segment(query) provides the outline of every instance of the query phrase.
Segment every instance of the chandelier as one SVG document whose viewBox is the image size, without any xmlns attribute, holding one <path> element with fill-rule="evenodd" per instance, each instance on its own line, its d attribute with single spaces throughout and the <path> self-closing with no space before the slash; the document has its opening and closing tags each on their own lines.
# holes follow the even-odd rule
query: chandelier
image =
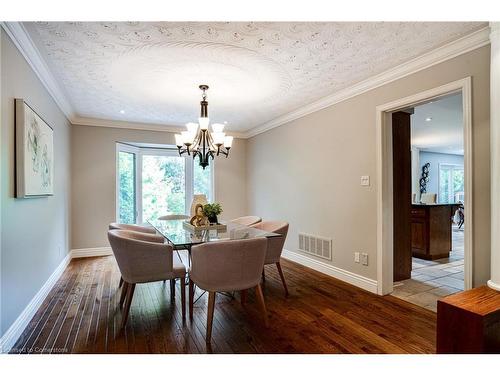
<svg viewBox="0 0 500 375">
<path fill-rule="evenodd" d="M 200 165 L 204 170 L 209 164 L 209 159 L 222 154 L 228 157 L 230 149 L 232 145 L 233 137 L 224 135 L 224 124 L 217 123 L 211 124 L 211 133 L 209 129 L 208 104 L 206 91 L 209 89 L 208 85 L 200 85 L 199 87 L 202 91 L 201 112 L 197 123 L 191 122 L 186 124 L 186 131 L 182 131 L 181 134 L 175 134 L 176 145 L 180 155 L 187 153 L 187 155 L 192 155 L 194 160 L 198 156 Z"/>
</svg>

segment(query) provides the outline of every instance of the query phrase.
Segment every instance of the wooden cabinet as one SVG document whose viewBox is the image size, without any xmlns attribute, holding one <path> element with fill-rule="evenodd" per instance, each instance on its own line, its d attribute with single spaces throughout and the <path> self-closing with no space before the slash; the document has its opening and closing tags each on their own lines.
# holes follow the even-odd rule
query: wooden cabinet
<svg viewBox="0 0 500 375">
<path fill-rule="evenodd" d="M 448 257 L 452 247 L 452 227 L 451 218 L 457 205 L 453 204 L 431 204 L 427 205 L 421 204 L 413 204 L 411 211 L 411 238 L 412 256 L 420 258 L 430 260 L 438 259 Z"/>
<path fill-rule="evenodd" d="M 437 353 L 441 354 L 450 353 L 500 353 L 500 292 L 489 288 L 485 285 L 477 288 L 445 297 L 444 299 L 438 301 L 437 310 Z"/>
</svg>

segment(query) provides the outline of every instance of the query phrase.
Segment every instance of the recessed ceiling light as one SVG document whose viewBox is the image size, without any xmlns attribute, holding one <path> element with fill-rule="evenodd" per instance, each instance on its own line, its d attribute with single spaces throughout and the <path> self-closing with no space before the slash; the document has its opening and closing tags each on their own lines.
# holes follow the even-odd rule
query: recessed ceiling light
<svg viewBox="0 0 500 375">
<path fill-rule="evenodd" d="M 125 110 L 120 110 L 120 114 L 125 114 Z"/>
<path fill-rule="evenodd" d="M 428 122 L 432 121 L 432 117 L 429 117 L 425 118 L 425 121 Z"/>
</svg>

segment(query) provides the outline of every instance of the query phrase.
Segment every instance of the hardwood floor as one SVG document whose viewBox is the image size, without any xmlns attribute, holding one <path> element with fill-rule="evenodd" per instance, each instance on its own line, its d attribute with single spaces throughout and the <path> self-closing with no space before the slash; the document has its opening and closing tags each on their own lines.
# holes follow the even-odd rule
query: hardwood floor
<svg viewBox="0 0 500 375">
<path fill-rule="evenodd" d="M 286 299 L 276 267 L 266 267 L 266 281 L 263 288 L 269 319 L 269 328 L 265 328 L 254 291 L 249 291 L 244 307 L 240 304 L 238 292 L 234 300 L 217 294 L 213 324 L 212 343 L 207 346 L 205 339 L 207 308 L 207 293 L 196 304 L 192 323 L 188 318 L 183 322 L 181 315 L 180 293 L 176 293 L 175 305 L 170 303 L 170 284 L 161 282 L 137 285 L 128 322 L 124 330 L 120 331 L 121 312 L 118 306 L 120 295 L 118 288 L 120 276 L 113 256 L 73 260 L 13 348 L 12 353 L 271 353 L 435 353 L 436 314 L 391 296 L 380 297 L 289 261 L 282 260 L 283 271 L 287 281 L 290 294 Z"/>
</svg>

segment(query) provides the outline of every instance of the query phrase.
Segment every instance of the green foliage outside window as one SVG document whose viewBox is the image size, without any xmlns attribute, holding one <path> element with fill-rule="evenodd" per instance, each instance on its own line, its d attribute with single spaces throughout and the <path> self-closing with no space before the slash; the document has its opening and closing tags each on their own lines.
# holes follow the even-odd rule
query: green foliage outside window
<svg viewBox="0 0 500 375">
<path fill-rule="evenodd" d="M 135 169 L 136 163 L 136 157 L 140 158 L 142 166 L 142 181 L 139 182 L 142 188 L 142 196 L 140 197 L 142 205 L 142 221 L 146 222 L 164 215 L 173 214 L 185 214 L 187 210 L 186 205 L 186 181 L 185 158 L 183 157 L 160 154 L 153 155 L 141 154 L 136 155 L 130 152 L 120 151 L 118 163 L 119 193 L 119 219 L 121 223 L 136 223 L 136 182 L 137 174 Z M 212 170 L 209 166 L 204 170 L 195 159 L 193 166 L 193 194 L 205 194 L 208 200 L 211 201 L 212 175 Z"/>
<path fill-rule="evenodd" d="M 185 177 L 184 158 L 159 155 L 144 155 L 142 159 L 142 180 L 142 201 L 143 221 L 146 222 L 151 219 L 155 219 L 163 215 L 170 214 L 185 214 Z"/>
<path fill-rule="evenodd" d="M 135 200 L 135 154 L 124 152 L 119 152 L 119 222 L 128 224 L 135 223 L 135 213 L 136 209 Z"/>
</svg>

